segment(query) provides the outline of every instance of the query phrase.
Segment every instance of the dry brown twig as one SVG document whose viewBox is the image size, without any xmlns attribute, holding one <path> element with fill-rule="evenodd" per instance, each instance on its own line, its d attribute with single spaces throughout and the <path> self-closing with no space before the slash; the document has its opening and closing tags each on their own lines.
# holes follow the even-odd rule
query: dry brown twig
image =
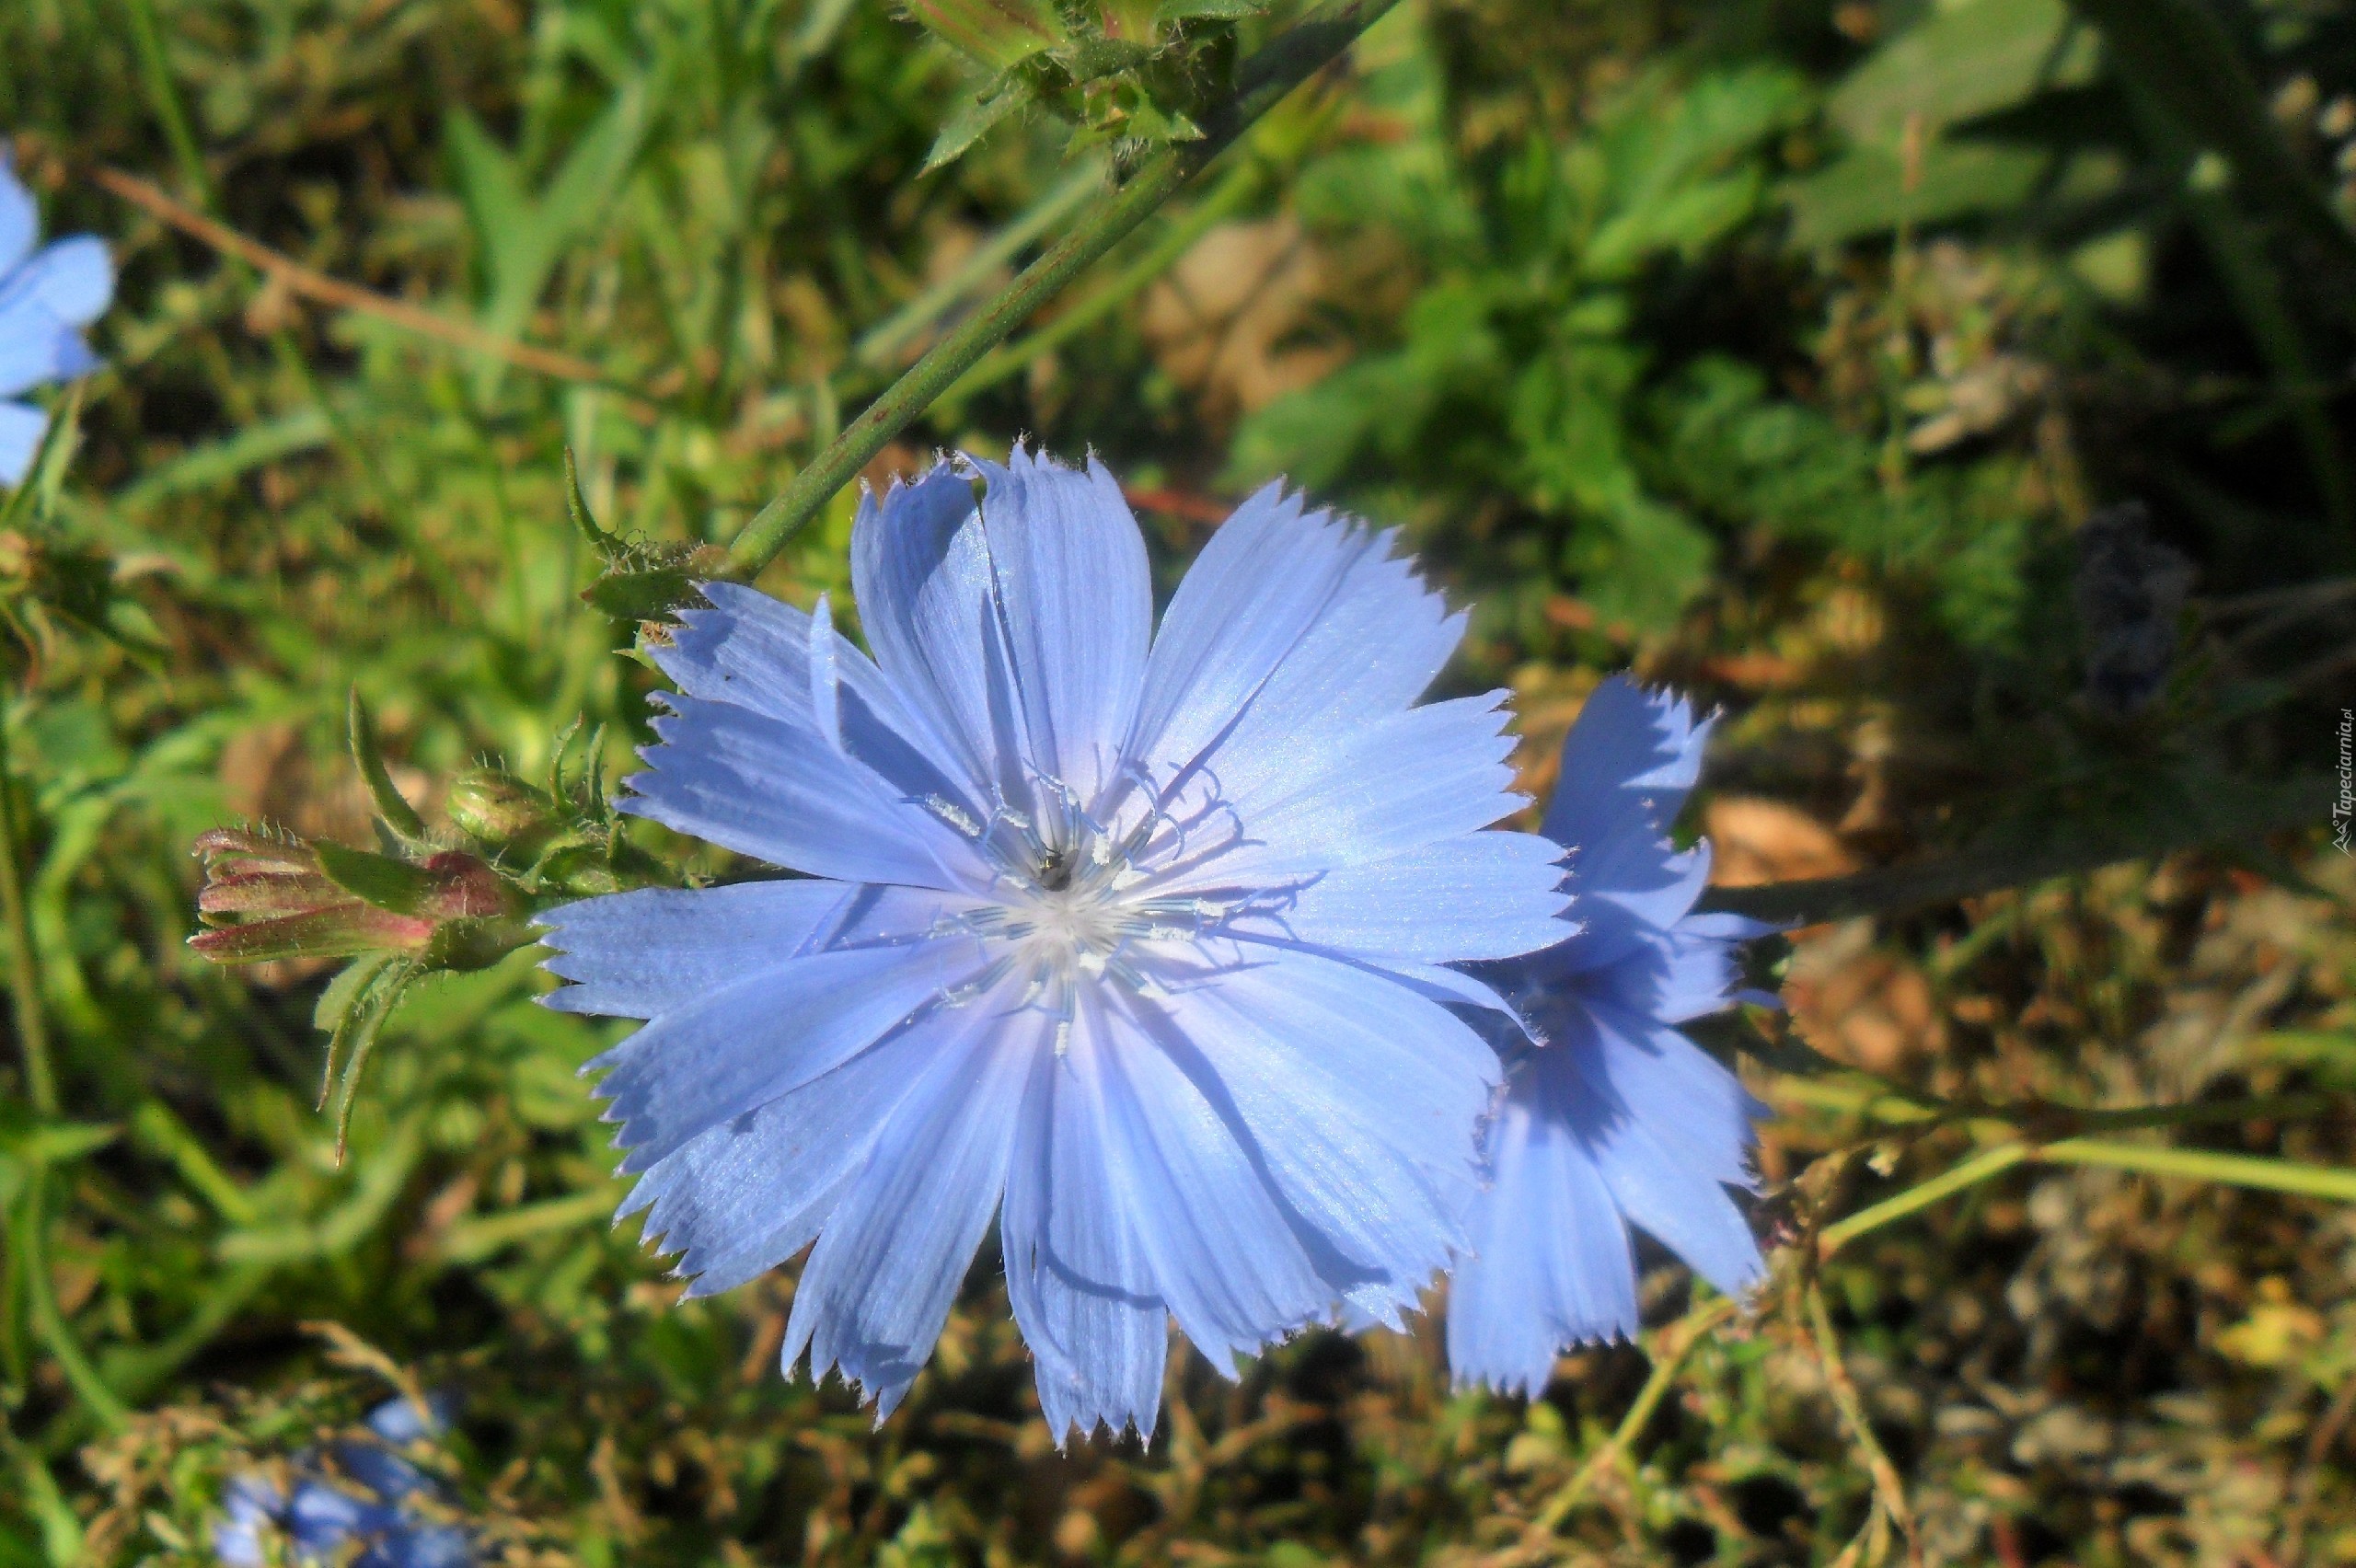
<svg viewBox="0 0 2356 1568">
<path fill-rule="evenodd" d="M 1819 1286 L 1811 1275 L 1803 1284 L 1805 1319 L 1820 1361 L 1833 1401 L 1865 1460 L 1875 1488 L 1876 1503 L 1905 1539 L 1910 1568 L 1922 1568 L 1923 1557 L 1918 1531 L 1897 1469 L 1873 1430 L 1861 1395 L 1845 1366 Z"/>
<path fill-rule="evenodd" d="M 564 352 L 505 339 L 408 302 L 325 275 L 179 202 L 151 182 L 122 170 L 98 165 L 89 172 L 98 185 L 173 228 L 252 267 L 271 283 L 315 303 L 367 316 L 459 349 L 491 356 L 521 368 L 560 379 L 613 387 L 609 375 L 590 362 Z"/>
</svg>

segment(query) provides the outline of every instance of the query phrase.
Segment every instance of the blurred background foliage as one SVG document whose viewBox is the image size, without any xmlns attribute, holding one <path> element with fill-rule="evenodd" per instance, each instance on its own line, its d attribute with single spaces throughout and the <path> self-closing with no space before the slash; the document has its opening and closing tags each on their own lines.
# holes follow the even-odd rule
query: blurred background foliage
<svg viewBox="0 0 2356 1568">
<path fill-rule="evenodd" d="M 52 1107 L 8 1054 L 0 1178 L 9 1232 L 0 1298 L 0 1563 L 200 1562 L 226 1477 L 353 1420 L 408 1378 L 462 1396 L 445 1471 L 488 1551 L 517 1563 L 2239 1562 L 2356 1562 L 2356 1230 L 2344 1205 L 2356 1078 L 2356 879 L 2322 833 L 2341 705 L 2355 688 L 2356 7 L 2332 0 L 1424 0 L 1403 6 L 958 386 L 869 476 L 912 469 L 932 445 L 1098 450 L 1128 482 L 1167 583 L 1244 487 L 1278 473 L 1406 531 L 1477 617 L 1452 683 L 1517 688 L 1533 791 L 1584 693 L 1612 667 L 1680 683 L 1728 712 L 1702 805 L 1724 882 L 1788 880 L 1946 854 L 2135 864 L 1798 934 L 1777 961 L 1792 1010 L 1716 1032 L 1769 1102 L 1759 1223 L 1785 1248 L 1761 1312 L 1729 1321 L 1648 1253 L 1648 1344 L 1581 1350 L 1536 1403 L 1450 1393 L 1433 1335 L 1303 1338 L 1227 1385 L 1185 1354 L 1156 1441 L 1053 1449 L 987 1254 L 929 1372 L 889 1423 L 775 1371 L 792 1271 L 692 1304 L 608 1217 L 621 1189 L 576 1067 L 610 1035 L 537 1009 L 531 954 L 416 985 L 383 1031 L 341 1159 L 319 1113 L 318 964 L 214 970 L 189 954 L 199 832 L 238 821 L 365 845 L 371 798 L 342 755 L 346 693 L 357 687 L 427 821 L 474 763 L 549 776 L 568 727 L 624 772 L 653 681 L 588 589 L 597 562 L 565 514 L 567 446 L 593 513 L 653 561 L 722 541 L 927 344 L 1003 282 L 1138 146 L 1186 136 L 1184 91 L 1085 92 L 1063 54 L 976 65 L 872 0 L 14 0 L 0 10 L 0 120 L 54 230 L 108 235 L 124 273 L 75 435 L 4 520 L 7 795 L 28 940 L 10 971 L 56 1069 Z M 2069 1116 L 1924 1117 L 1920 1095 L 1964 1105 L 2195 1106 L 2105 1163 L 2006 1154 L 2006 1127 L 2062 1137 Z M 846 597 L 847 493 L 762 578 L 789 598 Z M 1248 46 L 1284 21 L 1236 5 L 1183 22 Z M 703 875 L 732 867 L 641 823 L 635 842 Z M 1060 101 L 1060 114 L 1000 102 L 1011 72 Z"/>
</svg>

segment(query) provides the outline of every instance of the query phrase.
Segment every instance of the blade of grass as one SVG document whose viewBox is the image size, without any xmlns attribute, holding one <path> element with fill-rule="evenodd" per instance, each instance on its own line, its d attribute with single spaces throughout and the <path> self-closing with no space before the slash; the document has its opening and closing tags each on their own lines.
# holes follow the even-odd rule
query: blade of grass
<svg viewBox="0 0 2356 1568">
<path fill-rule="evenodd" d="M 2329 410 L 2329 384 L 2310 361 L 2309 336 L 2292 314 L 2281 276 L 2252 227 L 2223 191 L 2191 188 L 2189 178 L 2200 150 L 2192 133 L 2177 120 L 2168 104 L 2139 79 L 2130 77 L 2123 92 L 2144 142 L 2174 177 L 2186 213 L 2252 343 L 2267 365 L 2276 404 L 2292 421 L 2335 536 L 2346 534 L 2356 502 Z"/>
<path fill-rule="evenodd" d="M 208 208 L 218 205 L 214 187 L 178 92 L 152 0 L 125 0 L 141 83 L 189 191 Z"/>
<path fill-rule="evenodd" d="M 2356 236 L 2339 220 L 2322 190 L 2297 162 L 2275 124 L 2241 52 L 2212 9 L 2199 0 L 2072 0 L 2077 9 L 2102 30 L 2110 59 L 2119 75 L 2160 102 L 2204 144 L 2229 159 L 2236 184 L 2283 223 L 2335 276 L 2335 285 L 2325 292 L 2356 312 Z"/>
</svg>

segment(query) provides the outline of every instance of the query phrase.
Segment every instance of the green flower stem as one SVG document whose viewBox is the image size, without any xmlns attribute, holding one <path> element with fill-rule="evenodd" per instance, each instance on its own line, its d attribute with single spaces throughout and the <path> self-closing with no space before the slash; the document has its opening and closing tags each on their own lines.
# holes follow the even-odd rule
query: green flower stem
<svg viewBox="0 0 2356 1568">
<path fill-rule="evenodd" d="M 1999 890 L 2089 872 L 2112 864 L 2163 856 L 2177 850 L 2315 826 L 2326 820 L 2336 788 L 2329 780 L 2312 778 L 2269 790 L 2249 790 L 2250 804 L 2240 798 L 2219 800 L 2204 810 L 2189 801 L 2187 810 L 2132 842 L 2090 835 L 2068 845 L 1944 858 L 1927 862 L 1829 878 L 1709 889 L 1697 904 L 1702 910 L 1735 913 L 1775 924 L 1802 925 L 1902 913 Z"/>
<path fill-rule="evenodd" d="M 1819 1239 L 1819 1258 L 1830 1258 L 1848 1242 L 2024 1163 L 2096 1166 L 2356 1203 L 2356 1170 L 2317 1166 L 2281 1159 L 2088 1138 L 2067 1138 L 2041 1144 L 2017 1139 L 1996 1145 L 1944 1172 L 1824 1228 Z"/>
<path fill-rule="evenodd" d="M 730 548 L 730 573 L 748 581 L 768 564 L 801 528 L 893 438 L 906 429 L 982 358 L 1080 274 L 1124 239 L 1280 99 L 1332 60 L 1397 4 L 1397 0 L 1349 0 L 1288 30 L 1241 67 L 1239 95 L 1207 122 L 1204 137 L 1158 155 L 1126 182 L 1098 196 L 1070 232 L 1019 275 L 1005 291 L 948 332 L 747 524 Z"/>
<path fill-rule="evenodd" d="M 2030 1154 L 2030 1145 L 2015 1141 L 1990 1149 L 1941 1174 L 1825 1228 L 1818 1239 L 1819 1259 L 1829 1259 L 1846 1243 L 1997 1175 L 2023 1162 Z"/>
<path fill-rule="evenodd" d="M 2260 1119 L 2295 1119 L 2318 1115 L 2345 1103 L 2333 1096 L 2316 1093 L 2251 1097 L 2233 1100 L 2111 1108 L 2083 1108 L 2049 1101 L 1997 1102 L 1946 1101 L 1914 1094 L 1876 1079 L 1861 1084 L 1825 1083 L 1819 1080 L 1794 1079 L 1777 1084 L 1772 1092 L 1784 1100 L 1815 1108 L 1841 1112 L 1888 1124 L 1966 1123 L 1981 1132 L 1999 1135 L 2025 1127 L 2044 1129 L 2049 1134 L 2239 1123 Z"/>
<path fill-rule="evenodd" d="M 1043 199 L 981 246 L 950 275 L 927 289 L 886 320 L 859 338 L 850 353 L 855 362 L 879 367 L 987 281 L 991 273 L 1080 205 L 1103 180 L 1105 170 L 1100 162 L 1090 161 L 1074 169 Z"/>
<path fill-rule="evenodd" d="M 1811 1337 L 1815 1342 L 1831 1399 L 1863 1456 L 1879 1502 L 1908 1543 L 1907 1558 L 1911 1568 L 1920 1568 L 1922 1558 L 1912 1514 L 1899 1472 L 1873 1429 L 1861 1394 L 1847 1370 L 1819 1285 L 1812 1276 L 1806 1281 L 1803 1303 Z"/>
<path fill-rule="evenodd" d="M 2273 1157 L 2243 1155 L 2080 1138 L 2073 1138 L 2035 1147 L 2032 1156 L 2041 1162 L 2096 1166 L 2356 1203 L 2356 1169 L 2318 1166 Z"/>
<path fill-rule="evenodd" d="M 1212 227 L 1246 203 L 1263 185 L 1266 171 L 1253 159 L 1230 169 L 1207 196 L 1145 254 L 1104 285 L 1022 340 L 1000 345 L 987 354 L 942 395 L 942 401 L 954 404 L 1010 377 L 1100 321 L 1158 278 Z"/>
</svg>

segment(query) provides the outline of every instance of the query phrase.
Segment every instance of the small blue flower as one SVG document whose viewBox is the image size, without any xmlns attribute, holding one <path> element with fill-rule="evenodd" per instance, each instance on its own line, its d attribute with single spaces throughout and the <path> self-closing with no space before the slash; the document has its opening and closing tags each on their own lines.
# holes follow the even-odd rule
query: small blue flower
<svg viewBox="0 0 2356 1568">
<path fill-rule="evenodd" d="M 1489 1176 L 1468 1221 L 1472 1251 L 1456 1268 L 1449 1304 L 1448 1353 L 1457 1381 L 1533 1394 L 1546 1385 L 1557 1351 L 1574 1343 L 1634 1335 L 1638 1323 L 1631 1226 L 1660 1240 L 1720 1290 L 1734 1295 L 1759 1278 L 1761 1255 L 1727 1186 L 1750 1187 L 1751 1123 L 1766 1110 L 1675 1026 L 1739 1000 L 1774 1001 L 1756 992 L 1733 995 L 1735 947 L 1770 928 L 1738 917 L 1690 912 L 1708 880 L 1708 844 L 1680 854 L 1662 836 L 1696 780 L 1710 723 L 1694 724 L 1687 703 L 1613 677 L 1592 694 L 1564 746 L 1557 789 L 1542 830 L 1569 847 L 1572 934 L 1539 953 L 1478 969 L 1514 1005 L 1538 1041 L 1494 1031 L 1507 1066 L 1506 1090 L 1484 1137 Z"/>
<path fill-rule="evenodd" d="M 34 251 L 40 223 L 32 198 L 12 172 L 5 147 L 0 147 L 0 483 L 17 484 L 28 472 L 46 430 L 49 416 L 39 408 L 15 400 L 36 386 L 82 376 L 98 364 L 78 332 L 107 307 L 113 291 L 112 267 L 106 246 L 95 236 L 75 235 Z"/>
<path fill-rule="evenodd" d="M 1560 849 L 1538 836 L 1481 831 L 1514 808 L 1497 694 L 1416 706 L 1463 630 L 1384 535 L 1263 490 L 1204 548 L 1155 634 L 1144 541 L 1110 474 L 1066 469 L 1017 450 L 1008 464 L 946 464 L 859 513 L 852 579 L 872 660 L 813 615 L 724 582 L 654 658 L 679 686 L 625 809 L 804 876 L 695 891 L 641 890 L 551 912 L 555 1008 L 650 1020 L 595 1063 L 647 1225 L 702 1295 L 741 1284 L 808 1247 L 782 1357 L 839 1371 L 889 1413 L 927 1359 L 995 1211 L 1014 1315 L 1035 1356 L 1041 1405 L 1055 1434 L 1154 1430 L 1171 1318 L 1217 1366 L 1347 1309 L 1392 1322 L 1456 1248 L 1476 1172 L 1474 1132 L 1499 1071 L 1493 1050 L 1445 1004 L 1498 1000 L 1449 963 L 1522 953 L 1555 939 Z"/>
<path fill-rule="evenodd" d="M 330 1446 L 336 1476 L 326 1475 L 313 1454 L 298 1455 L 291 1467 L 292 1489 L 258 1471 L 234 1477 L 225 1490 L 222 1516 L 213 1527 L 215 1559 L 232 1568 L 261 1568 L 273 1562 L 303 1565 L 348 1564 L 348 1568 L 472 1568 L 476 1554 L 465 1529 L 424 1516 L 416 1501 L 435 1495 L 439 1488 L 397 1449 L 438 1435 L 447 1418 L 438 1408 L 423 1414 L 409 1399 L 396 1399 L 378 1407 L 365 1421 L 372 1439 L 344 1440 Z"/>
</svg>

